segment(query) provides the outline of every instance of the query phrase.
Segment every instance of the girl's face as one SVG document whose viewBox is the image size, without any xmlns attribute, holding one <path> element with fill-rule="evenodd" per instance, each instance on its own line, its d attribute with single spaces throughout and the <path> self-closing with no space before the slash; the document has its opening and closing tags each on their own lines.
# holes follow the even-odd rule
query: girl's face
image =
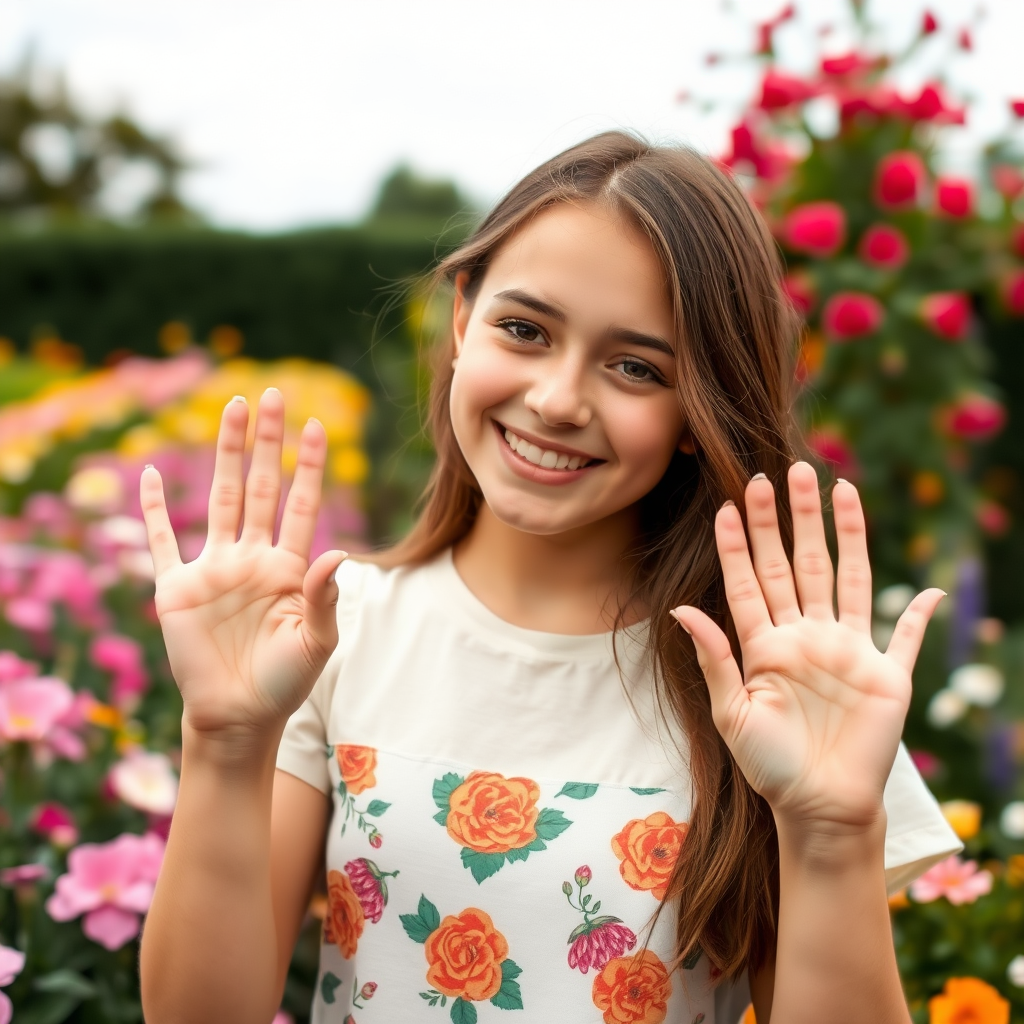
<svg viewBox="0 0 1024 1024">
<path fill-rule="evenodd" d="M 458 279 L 453 321 L 457 356 L 449 406 L 456 438 L 493 514 L 505 524 L 533 534 L 554 535 L 594 523 L 632 506 L 658 483 L 677 448 L 690 449 L 676 391 L 673 316 L 664 272 L 651 244 L 624 216 L 604 206 L 561 203 L 547 209 L 518 231 L 493 259 L 472 302 L 464 296 L 465 274 Z"/>
</svg>

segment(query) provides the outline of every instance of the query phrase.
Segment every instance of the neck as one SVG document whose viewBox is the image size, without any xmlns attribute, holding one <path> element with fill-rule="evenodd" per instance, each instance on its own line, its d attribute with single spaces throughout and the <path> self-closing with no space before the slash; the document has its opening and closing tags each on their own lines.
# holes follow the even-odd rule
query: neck
<svg viewBox="0 0 1024 1024">
<path fill-rule="evenodd" d="M 454 547 L 455 566 L 467 586 L 490 610 L 509 623 L 538 631 L 579 635 L 605 632 L 613 629 L 619 609 L 628 602 L 629 581 L 624 557 L 635 541 L 638 529 L 636 511 L 631 507 L 598 522 L 550 537 L 523 532 L 498 520 L 484 502 L 468 535 Z M 625 625 L 642 619 L 645 610 L 626 606 Z"/>
</svg>

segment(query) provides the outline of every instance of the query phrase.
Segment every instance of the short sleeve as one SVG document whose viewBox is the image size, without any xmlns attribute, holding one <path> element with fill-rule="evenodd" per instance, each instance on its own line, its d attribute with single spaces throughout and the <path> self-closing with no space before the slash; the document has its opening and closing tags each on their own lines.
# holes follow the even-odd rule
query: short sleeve
<svg viewBox="0 0 1024 1024">
<path fill-rule="evenodd" d="M 306 700 L 288 719 L 278 749 L 276 767 L 295 776 L 328 795 L 331 789 L 325 752 L 327 743 L 327 724 L 341 666 L 355 632 L 363 583 L 370 566 L 350 560 L 343 562 L 337 573 L 339 592 L 337 611 L 339 640 L 336 647 Z"/>
<path fill-rule="evenodd" d="M 917 770 L 901 741 L 883 796 L 887 819 L 885 851 L 885 870 L 887 891 L 891 894 L 904 887 L 936 863 L 963 849 L 963 845 L 943 816 L 937 802 Z"/>
</svg>

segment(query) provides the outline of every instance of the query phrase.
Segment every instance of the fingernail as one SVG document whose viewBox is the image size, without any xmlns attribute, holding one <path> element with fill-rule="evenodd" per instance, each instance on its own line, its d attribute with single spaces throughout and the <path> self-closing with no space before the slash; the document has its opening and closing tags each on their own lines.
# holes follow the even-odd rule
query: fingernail
<svg viewBox="0 0 1024 1024">
<path fill-rule="evenodd" d="M 272 386 L 266 388 L 265 393 L 274 392 L 280 394 L 279 388 Z"/>
<path fill-rule="evenodd" d="M 315 423 L 321 426 L 323 426 L 322 422 L 316 417 L 309 417 L 308 422 Z"/>
<path fill-rule="evenodd" d="M 838 477 L 836 482 L 839 483 L 849 483 L 849 481 L 844 478 Z"/>
<path fill-rule="evenodd" d="M 766 473 L 760 472 L 751 477 L 751 481 L 765 479 L 767 479 Z"/>
<path fill-rule="evenodd" d="M 234 395 L 231 400 L 232 403 L 236 402 L 240 402 L 246 405 L 246 398 L 241 395 Z"/>
<path fill-rule="evenodd" d="M 731 506 L 735 506 L 735 502 L 731 499 L 728 499 L 723 503 L 722 508 Z"/>
<path fill-rule="evenodd" d="M 145 464 L 144 469 L 146 469 L 155 468 L 153 464 Z"/>
<path fill-rule="evenodd" d="M 679 624 L 688 635 L 692 635 L 691 631 L 681 619 L 678 613 L 679 609 L 672 609 L 669 613 Z"/>
</svg>

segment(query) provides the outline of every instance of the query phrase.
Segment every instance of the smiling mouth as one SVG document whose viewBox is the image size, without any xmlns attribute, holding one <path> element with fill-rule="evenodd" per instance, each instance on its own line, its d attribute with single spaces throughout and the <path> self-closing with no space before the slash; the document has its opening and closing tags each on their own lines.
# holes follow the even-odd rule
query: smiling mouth
<svg viewBox="0 0 1024 1024">
<path fill-rule="evenodd" d="M 508 428 L 503 428 L 502 435 L 507 445 L 526 461 L 541 468 L 570 471 L 601 463 L 603 460 L 574 455 L 554 449 L 545 449 L 520 437 Z"/>
</svg>

